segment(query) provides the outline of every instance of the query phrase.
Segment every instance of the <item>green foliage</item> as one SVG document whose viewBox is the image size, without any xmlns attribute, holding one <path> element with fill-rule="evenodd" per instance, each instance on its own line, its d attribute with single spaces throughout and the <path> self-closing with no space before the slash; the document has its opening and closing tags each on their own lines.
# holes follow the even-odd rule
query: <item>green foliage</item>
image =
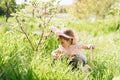
<svg viewBox="0 0 120 80">
<path fill-rule="evenodd" d="M 17 7 L 15 0 L 0 0 L 1 4 L 0 2 L 0 15 L 6 15 L 7 8 L 6 5 L 7 1 L 9 4 L 9 15 L 12 13 L 16 12 L 16 9 L 18 9 L 18 5 Z"/>
<path fill-rule="evenodd" d="M 108 14 L 113 15 L 115 16 L 120 15 L 120 6 L 115 5 L 113 6 L 109 9 L 109 10 Z"/>
<path fill-rule="evenodd" d="M 91 70 L 87 72 L 85 72 L 81 70 L 77 70 L 73 72 L 69 71 L 71 70 L 71 66 L 67 66 L 68 62 L 68 61 L 64 59 L 58 60 L 55 62 L 53 62 L 51 54 L 51 51 L 57 48 L 57 43 L 58 45 L 56 38 L 51 32 L 51 36 L 47 36 L 43 38 L 43 41 L 39 48 L 39 51 L 33 51 L 29 45 L 28 41 L 27 40 L 24 36 L 24 35 L 14 29 L 15 28 L 11 25 L 11 22 L 15 24 L 16 24 L 14 18 L 11 18 L 9 23 L 4 23 L 4 19 L 3 16 L 0 20 L 4 24 L 0 24 L 1 28 L 0 35 L 0 80 L 85 80 L 112 80 L 115 75 L 115 77 L 119 75 L 120 75 L 120 63 L 119 58 L 120 60 L 120 53 L 119 55 L 120 49 L 119 50 L 120 42 L 120 30 L 116 30 L 116 27 L 119 21 L 119 18 L 118 20 L 114 19 L 98 20 L 93 23 L 90 22 L 90 21 L 74 19 L 70 20 L 56 20 L 51 23 L 52 24 L 56 24 L 58 25 L 62 23 L 63 24 L 67 27 L 74 29 L 76 33 L 78 36 L 78 41 L 80 41 L 80 43 L 88 43 L 95 44 L 95 48 L 97 48 L 93 51 L 94 57 L 92 63 L 93 66 Z M 29 25 L 24 26 L 27 27 L 28 31 L 35 28 L 36 24 L 33 19 L 31 19 L 24 23 L 29 24 Z M 31 35 L 29 38 L 35 42 L 40 37 L 37 35 Z M 9 29 L 10 30 L 2 31 L 4 26 L 8 26 L 11 28 Z M 89 56 L 91 52 L 89 51 L 83 51 L 87 56 L 88 57 Z M 46 33 L 50 32 L 51 31 L 47 30 Z M 34 27 L 30 27 L 30 25 L 32 26 Z"/>
<path fill-rule="evenodd" d="M 112 5 L 115 5 L 113 4 L 119 0 L 76 0 L 75 2 L 71 7 L 71 9 L 67 9 L 68 11 L 69 12 L 76 16 L 80 18 L 87 18 L 91 16 L 91 15 L 95 15 L 95 16 L 104 18 L 107 14 Z"/>
<path fill-rule="evenodd" d="M 5 6 L 1 5 L 0 5 L 0 15 L 4 15 L 5 13 L 5 9 L 6 11 Z"/>
</svg>

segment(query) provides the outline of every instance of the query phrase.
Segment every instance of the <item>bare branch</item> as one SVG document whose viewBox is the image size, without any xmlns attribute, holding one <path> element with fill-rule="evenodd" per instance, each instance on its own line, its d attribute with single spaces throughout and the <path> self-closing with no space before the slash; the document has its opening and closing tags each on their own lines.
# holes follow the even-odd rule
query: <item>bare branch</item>
<svg viewBox="0 0 120 80">
<path fill-rule="evenodd" d="M 38 48 L 42 41 L 44 34 L 44 30 L 46 26 L 46 15 L 44 15 L 43 19 L 43 23 L 42 32 L 41 36 L 40 36 L 38 44 L 36 48 L 36 51 L 38 51 Z M 44 7 L 44 8 L 46 12 L 46 4 Z"/>
<path fill-rule="evenodd" d="M 36 49 L 37 52 L 38 50 L 38 48 L 41 43 L 42 40 L 44 35 L 44 27 L 42 30 L 42 34 L 41 35 L 38 43 Z"/>
<path fill-rule="evenodd" d="M 47 23 L 47 26 L 49 24 L 52 19 L 54 15 L 51 15 Z"/>
<path fill-rule="evenodd" d="M 20 30 L 21 28 L 23 35 L 24 33 L 26 37 L 31 46 L 31 47 L 34 51 L 34 49 L 33 45 L 27 34 L 22 27 L 22 26 L 18 19 L 18 16 L 16 16 L 16 20 L 19 25 L 20 25 Z"/>
</svg>

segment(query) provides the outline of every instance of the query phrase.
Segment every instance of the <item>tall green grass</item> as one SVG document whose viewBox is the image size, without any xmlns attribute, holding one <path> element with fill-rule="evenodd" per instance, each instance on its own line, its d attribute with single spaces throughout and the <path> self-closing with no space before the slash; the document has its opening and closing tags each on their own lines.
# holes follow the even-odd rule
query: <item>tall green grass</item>
<svg viewBox="0 0 120 80">
<path fill-rule="evenodd" d="M 85 72 L 81 70 L 77 70 L 73 72 L 69 71 L 71 70 L 71 66 L 67 66 L 69 62 L 65 59 L 58 60 L 55 62 L 53 62 L 51 54 L 51 51 L 57 48 L 58 47 L 58 43 L 56 38 L 57 37 L 53 35 L 43 39 L 42 46 L 41 44 L 38 52 L 32 50 L 26 38 L 24 38 L 22 34 L 18 32 L 11 28 L 13 26 L 9 25 L 14 22 L 12 21 L 8 22 L 10 23 L 5 23 L 0 17 L 1 22 L 0 25 L 2 27 L 6 26 L 10 28 L 9 29 L 4 31 L 3 32 L 4 28 L 1 28 L 0 35 L 0 80 L 111 80 L 116 76 L 120 75 L 120 48 L 119 49 L 120 43 L 120 31 L 116 29 L 118 25 L 118 20 L 117 23 L 113 20 L 98 20 L 93 23 L 89 21 L 81 20 L 73 20 L 57 21 L 53 21 L 52 25 L 53 24 L 57 25 L 61 24 L 64 24 L 66 28 L 67 27 L 74 29 L 78 38 L 79 43 L 84 43 L 88 44 L 90 43 L 95 45 L 95 50 L 93 51 L 94 57 L 92 61 L 93 66 L 91 70 L 87 72 Z M 91 54 L 91 50 L 83 50 L 87 57 Z M 30 35 L 31 39 L 34 41 L 39 38 L 37 37 L 39 36 Z M 31 25 L 35 26 L 37 24 L 35 24 L 31 22 Z M 28 24 L 25 26 L 30 28 Z"/>
</svg>

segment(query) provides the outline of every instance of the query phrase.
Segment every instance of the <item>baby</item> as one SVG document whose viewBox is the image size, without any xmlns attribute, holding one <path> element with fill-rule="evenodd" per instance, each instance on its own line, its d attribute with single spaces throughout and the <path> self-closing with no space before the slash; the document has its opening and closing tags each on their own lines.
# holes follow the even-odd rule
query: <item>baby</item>
<svg viewBox="0 0 120 80">
<path fill-rule="evenodd" d="M 76 67 L 77 69 L 77 65 L 79 61 L 83 67 L 85 66 L 87 58 L 86 57 L 83 53 L 81 49 L 94 49 L 94 46 L 90 44 L 89 45 L 83 44 L 81 44 L 77 42 L 73 31 L 70 29 L 59 30 L 59 29 L 55 27 L 52 27 L 50 28 L 52 32 L 53 32 L 58 36 L 58 40 L 60 43 L 59 47 L 55 50 L 53 51 L 52 52 L 52 53 L 54 60 L 58 59 L 61 52 L 64 52 L 66 54 L 67 58 L 71 60 L 69 63 L 70 66 L 72 63 L 73 67 L 72 69 L 73 71 Z"/>
</svg>

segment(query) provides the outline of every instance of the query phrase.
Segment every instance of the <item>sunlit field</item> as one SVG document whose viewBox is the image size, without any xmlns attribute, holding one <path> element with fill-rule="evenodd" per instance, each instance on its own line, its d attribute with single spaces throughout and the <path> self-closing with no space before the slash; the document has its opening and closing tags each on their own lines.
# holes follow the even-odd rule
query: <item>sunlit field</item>
<svg viewBox="0 0 120 80">
<path fill-rule="evenodd" d="M 90 70 L 88 71 L 83 71 L 82 69 L 71 72 L 71 66 L 68 66 L 68 62 L 65 58 L 57 60 L 54 63 L 51 54 L 52 50 L 56 49 L 58 46 L 58 44 L 56 36 L 49 30 L 49 25 L 47 30 L 48 30 L 46 34 L 50 34 L 49 36 L 45 36 L 43 39 L 38 51 L 33 51 L 30 46 L 25 36 L 20 32 L 13 26 L 14 24 L 15 26 L 16 22 L 13 17 L 9 19 L 8 23 L 4 22 L 5 18 L 4 17 L 0 17 L 0 80 L 111 80 L 115 77 L 119 76 L 120 74 L 120 45 L 120 19 L 117 17 L 115 18 L 95 20 L 96 21 L 92 22 L 88 20 L 68 19 L 63 19 L 53 20 L 51 21 L 51 25 L 55 25 L 59 27 L 60 28 L 64 27 L 68 28 L 72 28 L 76 34 L 79 42 L 81 43 L 90 44 L 88 43 L 93 44 L 95 45 L 95 49 L 93 51 L 93 58 L 90 64 L 91 65 L 92 65 Z M 35 20 L 31 20 L 30 23 L 28 20 L 29 25 L 26 25 L 28 32 L 30 31 L 28 30 L 33 30 L 33 31 L 37 29 L 38 28 L 34 27 L 38 25 L 33 21 Z M 39 35 L 35 35 L 32 33 L 28 33 L 30 34 L 30 38 L 33 42 L 34 46 L 36 46 L 37 41 L 35 40 L 39 38 Z M 88 58 L 92 52 L 91 50 L 83 50 L 87 57 Z"/>
</svg>

